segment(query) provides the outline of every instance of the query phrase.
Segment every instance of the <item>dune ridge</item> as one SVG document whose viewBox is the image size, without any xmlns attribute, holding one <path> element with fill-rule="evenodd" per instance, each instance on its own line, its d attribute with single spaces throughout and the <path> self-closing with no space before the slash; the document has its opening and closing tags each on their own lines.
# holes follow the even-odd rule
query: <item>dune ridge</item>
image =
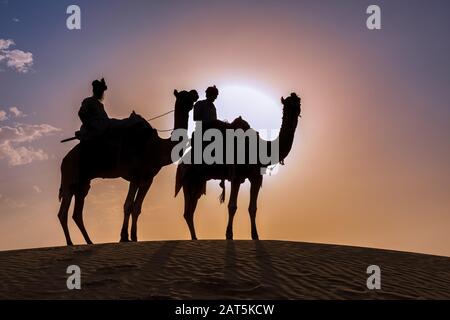
<svg viewBox="0 0 450 320">
<path fill-rule="evenodd" d="M 450 299 L 450 258 L 420 254 L 356 247 L 281 241 L 246 241 L 203 240 L 199 241 L 163 241 L 48 248 L 0 252 L 0 299 L 6 299 Z M 369 290 L 366 286 L 366 268 L 373 263 L 381 267 L 381 290 Z M 78 265 L 81 269 L 81 290 L 68 290 L 66 284 L 68 276 L 66 270 L 69 265 Z"/>
</svg>

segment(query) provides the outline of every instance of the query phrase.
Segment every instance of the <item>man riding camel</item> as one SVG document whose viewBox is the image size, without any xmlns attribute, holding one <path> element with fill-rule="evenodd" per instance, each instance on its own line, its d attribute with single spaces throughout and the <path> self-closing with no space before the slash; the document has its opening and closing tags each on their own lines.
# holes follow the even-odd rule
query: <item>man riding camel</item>
<svg viewBox="0 0 450 320">
<path fill-rule="evenodd" d="M 92 96 L 84 99 L 79 110 L 78 114 L 82 124 L 80 131 L 76 131 L 76 137 L 81 140 L 87 140 L 100 137 L 107 133 L 110 129 L 125 129 L 139 123 L 144 123 L 148 125 L 144 119 L 133 111 L 129 118 L 119 119 L 109 118 L 105 110 L 103 103 L 105 92 L 108 88 L 104 78 L 100 80 L 95 80 L 92 82 L 93 92 Z"/>
<path fill-rule="evenodd" d="M 194 113 L 193 118 L 196 123 L 201 122 L 202 126 L 202 130 L 208 130 L 209 128 L 222 129 L 230 128 L 246 130 L 250 128 L 247 122 L 240 117 L 236 118 L 231 124 L 217 119 L 217 111 L 214 103 L 220 93 L 215 85 L 206 89 L 206 99 L 197 102 L 194 106 Z M 220 201 L 223 202 L 225 195 L 225 181 L 223 178 L 219 184 L 223 191 L 220 197 Z M 235 177 L 235 167 L 232 166 L 227 169 L 229 177 Z M 206 194 L 206 180 L 201 187 L 202 194 Z M 193 151 L 194 147 L 195 141 L 193 136 L 191 143 Z M 195 130 L 198 130 L 197 125 Z"/>
</svg>

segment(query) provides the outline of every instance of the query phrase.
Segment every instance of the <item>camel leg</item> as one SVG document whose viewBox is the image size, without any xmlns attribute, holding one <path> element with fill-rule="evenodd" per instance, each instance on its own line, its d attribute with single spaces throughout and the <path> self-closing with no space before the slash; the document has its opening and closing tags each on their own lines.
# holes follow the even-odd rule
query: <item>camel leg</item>
<svg viewBox="0 0 450 320">
<path fill-rule="evenodd" d="M 194 185 L 192 189 L 189 187 L 184 186 L 183 189 L 185 202 L 184 217 L 186 221 L 190 231 L 192 240 L 197 240 L 194 224 L 194 220 L 193 219 L 195 211 L 200 195 L 200 193 Z"/>
<path fill-rule="evenodd" d="M 139 186 L 137 193 L 136 198 L 133 205 L 132 217 L 131 236 L 131 241 L 136 242 L 137 242 L 137 221 L 142 209 L 142 205 L 146 195 L 152 183 L 152 180 L 149 181 Z"/>
<path fill-rule="evenodd" d="M 120 242 L 129 242 L 128 235 L 129 218 L 133 210 L 133 205 L 138 187 L 137 183 L 133 182 L 130 182 L 129 189 L 124 206 L 124 219 L 122 228 L 121 233 L 121 237 Z"/>
<path fill-rule="evenodd" d="M 240 185 L 240 183 L 236 181 L 232 181 L 231 186 L 230 196 L 228 206 L 228 211 L 229 215 L 228 224 L 226 232 L 226 239 L 232 240 L 233 238 L 233 222 L 234 218 L 237 208 L 237 201 Z"/>
<path fill-rule="evenodd" d="M 251 235 L 253 240 L 259 240 L 256 223 L 257 201 L 260 188 L 261 188 L 262 182 L 262 176 L 258 177 L 258 178 L 251 181 L 250 196 L 249 212 L 251 223 Z"/>
<path fill-rule="evenodd" d="M 71 239 L 68 227 L 68 212 L 70 207 L 72 195 L 68 195 L 70 196 L 63 196 L 60 207 L 58 215 L 58 217 L 62 226 L 66 240 L 67 245 L 69 246 L 73 245 L 73 243 Z"/>
<path fill-rule="evenodd" d="M 75 202 L 73 215 L 73 219 L 80 230 L 87 244 L 92 244 L 92 241 L 91 241 L 87 232 L 84 225 L 83 218 L 83 211 L 85 198 L 87 195 L 90 187 L 89 183 L 82 185 L 80 189 L 75 195 Z"/>
</svg>

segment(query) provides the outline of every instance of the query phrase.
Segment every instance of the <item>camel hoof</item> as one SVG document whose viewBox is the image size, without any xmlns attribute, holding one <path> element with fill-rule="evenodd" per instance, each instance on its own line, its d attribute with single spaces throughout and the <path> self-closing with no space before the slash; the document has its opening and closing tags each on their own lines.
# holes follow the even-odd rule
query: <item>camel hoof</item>
<svg viewBox="0 0 450 320">
<path fill-rule="evenodd" d="M 227 233 L 226 235 L 226 239 L 229 240 L 233 240 L 233 234 L 231 233 L 232 234 Z"/>
<path fill-rule="evenodd" d="M 87 244 L 89 245 L 93 245 L 93 242 L 92 241 L 88 241 Z"/>
<path fill-rule="evenodd" d="M 120 241 L 122 243 L 126 242 L 130 242 L 131 241 L 127 238 L 129 237 L 125 238 L 121 238 Z"/>
<path fill-rule="evenodd" d="M 258 234 L 254 234 L 256 235 L 252 235 L 252 240 L 259 240 L 259 238 Z"/>
</svg>

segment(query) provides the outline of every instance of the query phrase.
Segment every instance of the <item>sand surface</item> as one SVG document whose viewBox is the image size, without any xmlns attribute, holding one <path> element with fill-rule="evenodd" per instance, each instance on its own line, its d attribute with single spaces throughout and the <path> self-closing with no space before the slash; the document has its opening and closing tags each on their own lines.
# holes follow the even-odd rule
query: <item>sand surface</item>
<svg viewBox="0 0 450 320">
<path fill-rule="evenodd" d="M 61 247 L 0 252 L 0 299 L 204 299 L 450 299 L 450 258 L 392 251 L 342 246 L 279 241 L 212 241 L 172 241 L 107 244 L 87 246 Z M 373 263 L 381 267 L 381 290 L 371 291 L 366 288 L 366 268 Z M 78 265 L 81 269 L 81 290 L 68 290 L 66 284 L 67 277 L 66 270 L 69 265 Z"/>
</svg>

